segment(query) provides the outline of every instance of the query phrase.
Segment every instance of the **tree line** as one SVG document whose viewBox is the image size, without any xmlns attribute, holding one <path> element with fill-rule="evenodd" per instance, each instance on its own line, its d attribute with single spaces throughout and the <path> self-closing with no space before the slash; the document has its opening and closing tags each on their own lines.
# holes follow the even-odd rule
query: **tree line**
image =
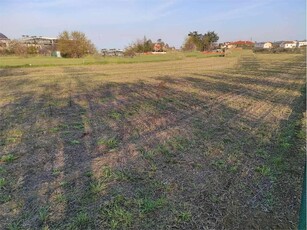
<svg viewBox="0 0 307 230">
<path fill-rule="evenodd" d="M 39 54 L 42 55 L 49 55 L 55 51 L 60 51 L 62 57 L 69 58 L 80 58 L 86 55 L 98 53 L 98 52 L 91 40 L 86 37 L 85 33 L 77 31 L 64 31 L 58 35 L 56 44 L 48 47 L 44 46 L 32 45 L 25 45 L 22 41 L 16 40 L 12 40 L 7 48 L 0 47 L 0 53 L 5 54 L 13 54 L 22 56 Z M 212 50 L 219 37 L 214 31 L 209 31 L 204 34 L 202 34 L 195 31 L 189 33 L 186 38 L 181 48 L 185 51 L 199 51 Z M 171 47 L 161 39 L 158 39 L 155 43 L 151 39 L 147 39 L 144 35 L 144 39 L 139 39 L 131 43 L 125 50 L 125 54 L 130 56 L 136 53 L 157 52 L 163 52 L 175 49 L 175 47 Z"/>
</svg>

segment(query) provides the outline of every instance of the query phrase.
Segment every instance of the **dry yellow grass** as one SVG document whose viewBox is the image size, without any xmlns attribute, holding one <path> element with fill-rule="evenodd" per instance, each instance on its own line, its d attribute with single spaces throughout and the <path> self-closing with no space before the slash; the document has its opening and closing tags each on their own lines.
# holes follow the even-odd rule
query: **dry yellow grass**
<svg viewBox="0 0 307 230">
<path fill-rule="evenodd" d="M 201 59 L 189 58 L 175 61 L 144 63 L 4 69 L 0 70 L 0 183 L 0 227 L 31 229 L 47 228 L 52 229 L 190 229 L 211 228 L 215 229 L 272 228 L 295 229 L 297 221 L 304 155 L 300 148 L 302 135 L 300 124 L 303 109 L 302 88 L 305 83 L 305 57 L 301 55 L 254 55 L 248 51 L 234 57 Z"/>
</svg>

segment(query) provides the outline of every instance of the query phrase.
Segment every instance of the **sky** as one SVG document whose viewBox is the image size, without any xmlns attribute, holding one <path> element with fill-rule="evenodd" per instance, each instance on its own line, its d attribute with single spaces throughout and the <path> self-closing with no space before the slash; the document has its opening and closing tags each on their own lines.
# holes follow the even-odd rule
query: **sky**
<svg viewBox="0 0 307 230">
<path fill-rule="evenodd" d="M 30 35 L 56 37 L 64 30 L 84 32 L 89 39 L 99 48 L 118 48 L 123 49 L 133 42 L 145 36 L 153 41 L 160 39 L 172 46 L 180 48 L 189 32 L 196 31 L 203 34 L 209 31 L 215 31 L 220 38 L 219 42 L 242 40 L 263 41 L 298 40 L 306 40 L 306 0 L 173 0 L 0 0 L 0 32 L 12 39 L 17 39 L 24 35 Z"/>
</svg>

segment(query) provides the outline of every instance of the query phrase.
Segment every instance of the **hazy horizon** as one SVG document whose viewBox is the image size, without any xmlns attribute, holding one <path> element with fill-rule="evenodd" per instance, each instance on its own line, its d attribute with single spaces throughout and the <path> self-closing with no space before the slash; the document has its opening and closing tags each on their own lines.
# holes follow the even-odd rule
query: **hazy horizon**
<svg viewBox="0 0 307 230">
<path fill-rule="evenodd" d="M 97 48 L 124 48 L 132 42 L 145 36 L 155 41 L 160 38 L 170 45 L 179 48 L 190 31 L 197 31 L 201 33 L 214 30 L 219 36 L 219 42 L 242 40 L 265 41 L 294 40 L 306 40 L 306 0 L 287 1 L 283 0 L 264 0 L 252 1 L 232 0 L 204 1 L 198 0 L 150 0 L 146 1 L 136 0 L 106 0 L 102 1 L 94 0 L 83 1 L 79 0 L 56 0 L 52 1 L 42 0 L 31 0 L 27 1 L 15 0 L 1 0 L 0 5 L 0 32 L 12 39 L 21 38 L 23 34 L 31 35 L 57 37 L 59 33 L 65 30 L 75 30 L 84 32 Z"/>
</svg>

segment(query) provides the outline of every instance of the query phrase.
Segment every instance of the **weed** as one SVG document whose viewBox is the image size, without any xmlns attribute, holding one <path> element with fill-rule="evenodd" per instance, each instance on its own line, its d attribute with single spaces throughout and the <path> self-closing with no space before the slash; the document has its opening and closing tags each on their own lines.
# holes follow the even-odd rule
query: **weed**
<svg viewBox="0 0 307 230">
<path fill-rule="evenodd" d="M 76 228 L 80 229 L 84 229 L 89 226 L 89 225 L 91 221 L 89 220 L 91 220 L 88 214 L 89 213 L 83 212 L 79 212 L 76 217 L 75 217 L 73 221 L 73 226 L 75 226 L 71 228 L 76 229 Z"/>
<path fill-rule="evenodd" d="M 271 170 L 268 166 L 264 165 L 262 165 L 257 167 L 256 166 L 256 171 L 260 173 L 261 175 L 265 176 L 269 176 L 271 174 Z"/>
<path fill-rule="evenodd" d="M 4 167 L 0 166 L 0 174 L 2 174 L 6 172 L 6 169 Z"/>
<path fill-rule="evenodd" d="M 99 193 L 105 189 L 106 187 L 106 185 L 103 181 L 99 180 L 100 181 L 95 181 L 90 183 L 90 189 L 93 194 L 95 194 Z"/>
<path fill-rule="evenodd" d="M 15 221 L 13 222 L 8 225 L 8 230 L 18 230 L 22 229 L 21 226 L 21 221 Z"/>
<path fill-rule="evenodd" d="M 93 172 L 89 171 L 87 171 L 86 173 L 85 171 L 85 176 L 88 177 L 92 177 L 93 176 Z"/>
<path fill-rule="evenodd" d="M 49 206 L 44 206 L 46 207 L 41 207 L 38 211 L 39 218 L 42 223 L 44 223 L 47 219 L 49 215 Z"/>
<path fill-rule="evenodd" d="M 2 189 L 7 183 L 6 179 L 4 178 L 0 178 L 0 189 Z"/>
<path fill-rule="evenodd" d="M 109 166 L 105 166 L 103 167 L 102 168 L 103 177 L 104 179 L 108 179 L 112 178 L 113 174 L 112 170 Z"/>
<path fill-rule="evenodd" d="M 77 123 L 73 125 L 73 128 L 81 130 L 85 129 L 84 128 L 84 124 L 82 123 Z"/>
<path fill-rule="evenodd" d="M 0 204 L 2 204 L 12 200 L 12 196 L 11 195 L 3 194 L 4 193 L 0 194 Z"/>
<path fill-rule="evenodd" d="M 65 203 L 67 200 L 66 196 L 63 194 L 59 194 L 55 196 L 55 201 L 59 203 Z"/>
<path fill-rule="evenodd" d="M 111 112 L 109 116 L 114 119 L 116 120 L 120 120 L 121 118 L 121 114 L 115 111 L 114 111 L 112 112 Z"/>
<path fill-rule="evenodd" d="M 68 187 L 68 182 L 66 181 L 62 181 L 61 183 L 60 181 L 60 186 L 63 187 Z"/>
<path fill-rule="evenodd" d="M 155 200 L 148 198 L 142 198 L 137 201 L 139 208 L 142 213 L 148 213 L 156 210 L 162 207 L 166 204 L 166 200 L 164 198 L 160 198 L 156 200 Z"/>
<path fill-rule="evenodd" d="M 55 133 L 61 130 L 60 129 L 59 127 L 52 127 L 54 128 L 50 128 L 49 130 L 51 133 Z"/>
<path fill-rule="evenodd" d="M 180 150 L 180 151 L 184 150 L 188 143 L 186 139 L 182 137 L 178 136 L 177 136 L 173 138 L 171 138 L 168 142 L 168 143 L 172 148 L 172 149 L 176 150 Z"/>
<path fill-rule="evenodd" d="M 238 166 L 236 165 L 232 165 L 229 169 L 230 172 L 234 173 L 238 171 Z"/>
<path fill-rule="evenodd" d="M 112 229 L 116 229 L 120 228 L 121 229 L 126 228 L 131 225 L 132 221 L 132 214 L 119 205 L 118 202 L 116 202 L 114 203 L 104 210 L 104 214 L 109 221 L 110 227 Z"/>
<path fill-rule="evenodd" d="M 8 155 L 4 155 L 1 157 L 1 161 L 8 163 L 12 162 L 16 159 L 18 158 L 16 157 L 12 154 L 6 154 Z"/>
<path fill-rule="evenodd" d="M 81 142 L 77 140 L 71 140 L 70 143 L 74 145 L 80 144 Z"/>
<path fill-rule="evenodd" d="M 166 144 L 162 145 L 159 145 L 157 149 L 157 151 L 161 153 L 163 155 L 170 157 L 172 155 L 169 149 Z"/>
<path fill-rule="evenodd" d="M 212 164 L 212 165 L 221 170 L 224 169 L 228 168 L 227 167 L 226 161 L 222 159 L 217 159 L 219 160 L 215 160 Z"/>
<path fill-rule="evenodd" d="M 153 160 L 153 159 L 156 154 L 155 150 L 149 150 L 147 151 L 143 149 L 141 149 L 140 152 L 145 159 L 148 160 Z"/>
<path fill-rule="evenodd" d="M 272 160 L 272 164 L 276 167 L 279 168 L 284 164 L 283 159 L 281 156 L 276 156 L 278 157 L 274 157 Z"/>
<path fill-rule="evenodd" d="M 52 174 L 53 176 L 57 176 L 61 173 L 60 169 L 55 168 L 52 170 Z"/>
<path fill-rule="evenodd" d="M 99 139 L 98 141 L 98 145 L 105 145 L 109 150 L 113 150 L 117 148 L 118 146 L 118 142 L 116 138 L 114 136 L 113 138 L 107 139 Z"/>
<path fill-rule="evenodd" d="M 263 158 L 267 158 L 269 156 L 267 152 L 268 151 L 266 151 L 262 149 L 257 149 L 256 151 L 256 155 Z"/>
<path fill-rule="evenodd" d="M 191 212 L 189 211 L 183 211 L 179 213 L 178 216 L 178 220 L 184 222 L 186 222 L 190 220 L 192 216 Z"/>
<path fill-rule="evenodd" d="M 127 172 L 123 170 L 116 170 L 114 173 L 114 179 L 118 181 L 124 181 L 133 180 L 133 176 Z"/>
</svg>

